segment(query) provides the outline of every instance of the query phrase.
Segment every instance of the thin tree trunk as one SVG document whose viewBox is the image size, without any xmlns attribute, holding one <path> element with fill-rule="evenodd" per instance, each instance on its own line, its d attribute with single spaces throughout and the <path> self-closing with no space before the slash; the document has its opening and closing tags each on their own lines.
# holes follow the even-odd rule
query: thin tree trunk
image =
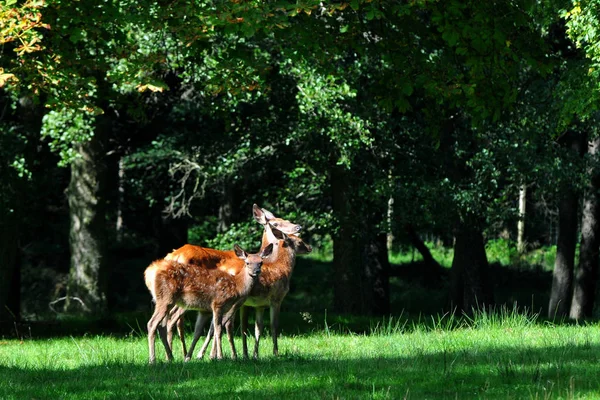
<svg viewBox="0 0 600 400">
<path fill-rule="evenodd" d="M 107 310 L 106 268 L 107 264 L 106 253 L 107 242 L 106 229 L 106 198 L 105 193 L 106 181 L 105 151 L 102 141 L 105 136 L 108 123 L 106 116 L 97 117 L 95 134 L 88 142 L 76 145 L 79 157 L 71 163 L 71 179 L 67 193 L 69 206 L 70 220 L 70 232 L 69 239 L 71 255 L 71 262 L 65 307 L 67 311 L 80 311 L 102 313 Z M 76 297 L 79 301 L 74 301 Z"/>
<path fill-rule="evenodd" d="M 453 262 L 451 271 L 452 277 L 451 295 L 452 307 L 459 311 L 463 311 L 467 313 L 493 305 L 494 301 L 493 290 L 489 276 L 490 272 L 486 254 L 483 236 L 480 230 L 476 228 L 476 224 L 468 223 L 461 223 L 456 233 Z"/>
<path fill-rule="evenodd" d="M 434 286 L 438 284 L 441 280 L 442 268 L 440 264 L 434 259 L 429 249 L 414 229 L 413 225 L 407 224 L 405 228 L 412 245 L 419 251 L 423 258 L 424 269 L 423 274 L 426 277 L 425 282 Z"/>
<path fill-rule="evenodd" d="M 527 188 L 526 184 L 523 184 L 520 189 L 519 194 L 519 218 L 517 226 L 517 248 L 519 253 L 521 254 L 525 252 L 525 224 L 526 204 L 526 200 Z"/>
<path fill-rule="evenodd" d="M 598 272 L 600 237 L 600 169 L 597 165 L 599 161 L 600 136 L 588 142 L 588 149 L 591 165 L 588 169 L 589 183 L 584 196 L 582 213 L 580 255 L 578 268 L 575 275 L 573 290 L 573 296 L 570 311 L 570 318 L 575 319 L 590 318 L 592 314 L 595 298 L 596 284 Z"/>
<path fill-rule="evenodd" d="M 123 223 L 123 212 L 125 192 L 125 170 L 123 158 L 124 157 L 120 157 L 118 163 L 118 185 L 117 212 L 115 228 L 116 232 L 116 239 L 118 243 L 122 243 L 124 230 Z"/>
<path fill-rule="evenodd" d="M 573 277 L 577 231 L 577 217 L 578 213 L 579 195 L 573 186 L 569 183 L 564 185 L 562 196 L 559 202 L 559 220 L 557 246 L 557 251 L 553 274 L 553 278 L 548 309 L 548 318 L 559 318 L 568 316 L 570 308 L 573 288 Z M 583 153 L 584 141 L 582 135 L 572 134 L 567 139 L 572 150 L 578 152 L 581 156 Z"/>
</svg>

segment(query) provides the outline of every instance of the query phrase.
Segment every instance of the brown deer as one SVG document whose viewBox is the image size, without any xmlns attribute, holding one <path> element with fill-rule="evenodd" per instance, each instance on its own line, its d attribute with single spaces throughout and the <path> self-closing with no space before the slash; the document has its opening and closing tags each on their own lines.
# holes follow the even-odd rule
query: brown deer
<svg viewBox="0 0 600 400">
<path fill-rule="evenodd" d="M 263 315 L 265 307 L 270 307 L 271 331 L 273 342 L 273 354 L 278 356 L 278 327 L 280 308 L 282 302 L 289 290 L 290 281 L 295 263 L 296 254 L 305 254 L 311 252 L 313 248 L 294 235 L 287 235 L 273 228 L 272 232 L 279 240 L 278 244 L 279 252 L 275 261 L 272 257 L 264 261 L 261 275 L 251 292 L 240 309 L 240 315 L 242 331 L 243 354 L 247 359 L 248 355 L 246 332 L 248 324 L 248 307 L 255 308 L 255 335 L 254 358 L 258 358 L 259 344 L 263 329 Z M 202 358 L 210 342 L 213 331 L 213 325 L 197 357 Z M 186 359 L 190 358 L 201 331 L 195 328 L 194 338 Z M 233 340 L 232 318 L 226 324 L 226 329 L 229 341 Z M 213 343 L 212 357 L 215 350 Z"/>
<path fill-rule="evenodd" d="M 243 264 L 233 257 L 223 259 L 221 255 L 215 255 L 212 250 L 193 245 L 187 244 L 169 253 L 164 259 L 168 261 L 175 261 L 184 264 L 190 264 L 205 268 L 218 268 L 233 275 L 237 273 L 243 268 Z M 297 233 L 301 230 L 301 226 L 280 218 L 276 217 L 270 212 L 254 204 L 252 210 L 254 219 L 264 227 L 262 239 L 261 250 L 271 243 L 275 244 L 279 241 L 272 232 L 273 227 L 284 233 L 289 234 L 293 234 Z M 175 306 L 169 315 L 167 327 L 167 340 L 169 344 L 169 348 L 172 349 L 172 340 L 174 325 L 177 326 L 178 334 L 182 344 L 183 352 L 185 357 L 187 353 L 186 349 L 184 329 L 184 321 L 183 314 L 186 310 Z M 205 320 L 208 316 L 199 313 L 196 323 L 204 326 Z M 233 358 L 237 357 L 235 346 L 233 342 L 232 337 L 228 335 Z M 277 248 L 274 249 L 271 259 L 277 256 Z M 231 324 L 229 329 L 233 329 Z"/>
<path fill-rule="evenodd" d="M 157 329 L 166 351 L 168 360 L 173 360 L 172 352 L 166 337 L 166 331 L 169 313 L 174 306 L 187 309 L 195 309 L 204 314 L 213 315 L 214 322 L 216 358 L 222 358 L 222 349 L 220 337 L 222 324 L 227 322 L 235 312 L 236 307 L 242 304 L 257 281 L 264 259 L 272 253 L 273 245 L 269 244 L 259 254 L 248 254 L 236 244 L 234 248 L 235 257 L 243 261 L 242 271 L 234 276 L 218 268 L 199 268 L 171 260 L 158 260 L 152 263 L 145 271 L 145 281 L 151 292 L 156 303 L 154 312 L 148 323 L 149 363 L 155 362 L 155 337 Z M 217 250 L 207 249 L 207 253 L 214 255 L 211 260 L 217 265 L 224 260 Z"/>
</svg>

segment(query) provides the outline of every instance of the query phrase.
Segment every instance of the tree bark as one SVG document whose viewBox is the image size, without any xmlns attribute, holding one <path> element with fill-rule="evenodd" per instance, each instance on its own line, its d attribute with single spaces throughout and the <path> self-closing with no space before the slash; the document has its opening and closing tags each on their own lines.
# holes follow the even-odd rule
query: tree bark
<svg viewBox="0 0 600 400">
<path fill-rule="evenodd" d="M 453 309 L 470 314 L 475 310 L 484 308 L 493 305 L 494 301 L 493 290 L 489 276 L 490 272 L 485 249 L 483 234 L 476 224 L 463 222 L 459 226 L 456 232 L 454 250 L 454 256 L 451 271 L 452 280 L 451 291 L 451 305 Z"/>
<path fill-rule="evenodd" d="M 519 254 L 525 253 L 525 224 L 526 204 L 526 200 L 527 188 L 526 184 L 523 184 L 520 189 L 519 194 L 519 219 L 517 225 L 517 232 L 518 230 L 517 239 L 517 247 Z"/>
<path fill-rule="evenodd" d="M 106 136 L 106 131 L 109 127 L 109 122 L 106 116 L 99 116 L 96 121 L 96 131 L 94 136 L 87 142 L 76 145 L 79 157 L 71 163 L 71 180 L 67 191 L 70 219 L 70 229 L 69 240 L 71 255 L 71 261 L 65 306 L 66 311 L 83 311 L 92 313 L 102 313 L 107 311 L 107 282 L 106 278 L 107 256 L 106 213 L 106 179 L 105 150 L 103 140 Z"/>
<path fill-rule="evenodd" d="M 6 212 L 2 211 L 0 215 L 0 324 L 20 320 L 20 262 L 18 242 L 19 235 L 18 233 L 19 221 L 14 212 Z"/>
<path fill-rule="evenodd" d="M 389 282 L 390 266 L 387 248 L 387 234 L 384 232 L 377 233 L 364 231 L 367 235 L 363 249 L 363 265 L 365 277 L 365 281 L 367 285 L 364 289 L 367 300 L 368 308 L 365 313 L 376 315 L 388 315 L 390 312 L 390 295 Z M 371 219 L 370 222 L 375 222 Z"/>
<path fill-rule="evenodd" d="M 365 300 L 362 296 L 361 283 L 361 245 L 358 239 L 358 226 L 355 222 L 351 195 L 352 191 L 349 174 L 343 167 L 336 165 L 331 168 L 331 180 L 333 212 L 339 225 L 333 232 L 333 247 L 334 293 L 334 307 L 337 312 L 344 313 L 362 313 Z"/>
<path fill-rule="evenodd" d="M 333 232 L 334 250 L 333 270 L 335 275 L 334 284 L 334 307 L 337 312 L 355 314 L 380 315 L 389 314 L 389 264 L 385 232 L 378 232 L 379 224 L 383 222 L 386 215 L 387 200 L 382 200 L 381 204 L 377 204 L 377 199 L 357 199 L 357 183 L 356 174 L 336 165 L 331 169 L 331 182 L 333 211 L 339 227 Z"/>
<path fill-rule="evenodd" d="M 576 246 L 578 205 L 579 201 L 579 196 L 576 190 L 570 182 L 564 185 L 561 198 L 559 202 L 559 220 L 557 246 L 557 251 L 553 274 L 553 278 L 548 309 L 548 318 L 559 318 L 568 316 L 571 304 L 574 263 Z M 568 143 L 572 150 L 582 154 L 584 145 L 583 136 L 576 134 L 572 134 L 567 137 Z"/>
<path fill-rule="evenodd" d="M 173 218 L 169 216 L 162 215 L 160 222 L 160 229 L 158 233 L 158 257 L 164 257 L 165 255 L 182 246 L 188 242 L 188 222 L 187 218 Z"/>
<path fill-rule="evenodd" d="M 125 170 L 124 163 L 122 155 L 120 158 L 119 156 L 117 178 L 118 178 L 117 187 L 117 200 L 116 221 L 115 225 L 116 239 L 117 243 L 122 243 L 124 234 L 123 219 L 123 209 L 125 202 Z"/>
<path fill-rule="evenodd" d="M 591 165 L 588 169 L 589 183 L 584 195 L 581 226 L 581 235 L 579 265 L 575 275 L 572 300 L 569 317 L 573 319 L 591 318 L 593 310 L 598 272 L 600 239 L 600 168 L 598 168 L 599 156 L 600 136 L 588 142 L 588 149 Z"/>
<path fill-rule="evenodd" d="M 419 236 L 412 225 L 408 224 L 405 226 L 410 242 L 423 257 L 423 263 L 424 269 L 423 274 L 425 278 L 425 283 L 435 286 L 441 281 L 442 269 L 441 265 L 434 259 L 429 249 Z"/>
<path fill-rule="evenodd" d="M 223 233 L 228 231 L 234 219 L 235 199 L 235 194 L 234 185 L 227 181 L 222 183 L 222 198 L 219 206 L 218 213 L 218 217 L 217 232 Z"/>
</svg>

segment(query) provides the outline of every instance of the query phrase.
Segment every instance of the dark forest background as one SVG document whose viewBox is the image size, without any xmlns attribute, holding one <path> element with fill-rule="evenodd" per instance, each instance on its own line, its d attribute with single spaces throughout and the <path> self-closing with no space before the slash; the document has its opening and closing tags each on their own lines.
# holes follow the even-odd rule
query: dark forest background
<svg viewBox="0 0 600 400">
<path fill-rule="evenodd" d="M 463 1 L 233 2 L 47 1 L 9 1 L 1 5 L 0 82 L 0 317 L 3 329 L 10 332 L 14 321 L 47 321 L 80 314 L 105 317 L 130 312 L 149 312 L 151 305 L 142 277 L 146 265 L 187 243 L 229 250 L 235 243 L 257 250 L 262 232 L 250 215 L 253 203 L 303 226 L 302 238 L 316 248 L 312 255 L 299 258 L 284 309 L 295 313 L 328 311 L 340 315 L 369 316 L 460 312 L 506 304 L 561 319 L 596 318 L 596 287 L 600 245 L 598 63 L 596 2 Z"/>
</svg>

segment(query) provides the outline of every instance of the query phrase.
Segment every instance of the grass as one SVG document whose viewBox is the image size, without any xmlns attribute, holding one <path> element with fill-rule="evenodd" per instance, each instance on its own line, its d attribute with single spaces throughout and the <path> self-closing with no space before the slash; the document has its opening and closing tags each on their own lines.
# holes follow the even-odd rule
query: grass
<svg viewBox="0 0 600 400">
<path fill-rule="evenodd" d="M 504 239 L 491 239 L 486 244 L 486 255 L 490 264 L 498 264 L 504 266 L 539 268 L 549 272 L 553 269 L 556 256 L 556 246 L 546 246 L 528 250 L 523 254 L 519 254 L 517 250 L 517 246 L 515 241 Z M 434 259 L 442 266 L 446 268 L 451 268 L 453 257 L 453 249 L 450 247 L 445 247 L 432 242 L 426 242 L 426 245 L 429 249 Z M 413 248 L 406 250 L 391 252 L 389 256 L 390 263 L 395 264 L 409 264 L 423 260 L 421 254 Z"/>
<path fill-rule="evenodd" d="M 271 343 L 267 337 L 261 344 L 261 359 L 253 360 L 194 361 L 183 364 L 177 343 L 177 362 L 147 365 L 147 347 L 145 335 L 135 331 L 123 337 L 105 335 L 46 339 L 0 340 L 0 399 L 168 399 L 191 398 L 261 399 L 270 398 L 303 399 L 309 398 L 330 399 L 567 399 L 600 398 L 600 330 L 598 324 L 577 325 L 556 325 L 538 321 L 533 317 L 510 311 L 498 313 L 481 313 L 472 318 L 457 318 L 447 315 L 418 322 L 408 322 L 398 319 L 372 321 L 366 334 L 343 333 L 330 324 L 306 334 L 284 335 L 280 341 L 281 356 L 270 357 Z M 164 350 L 157 343 L 157 354 L 162 356 Z"/>
</svg>

